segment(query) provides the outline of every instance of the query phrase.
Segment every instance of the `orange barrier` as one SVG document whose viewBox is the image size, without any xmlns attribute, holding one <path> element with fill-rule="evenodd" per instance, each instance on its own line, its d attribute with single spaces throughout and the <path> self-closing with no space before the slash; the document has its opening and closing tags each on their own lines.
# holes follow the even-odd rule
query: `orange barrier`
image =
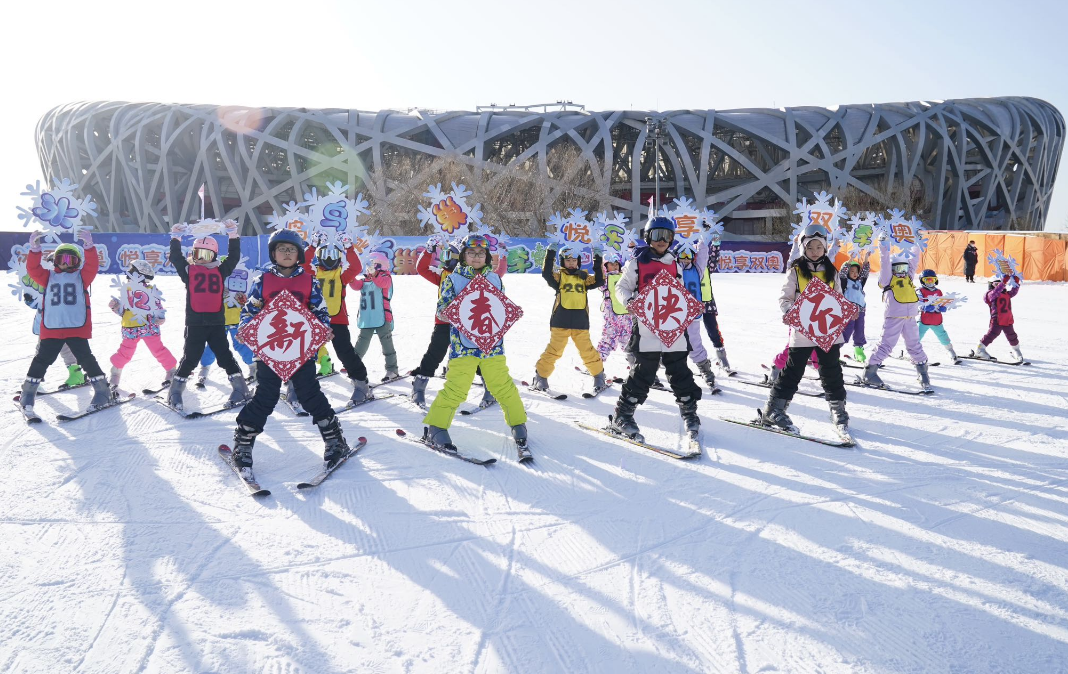
<svg viewBox="0 0 1068 674">
<path fill-rule="evenodd" d="M 981 277 L 993 276 L 992 266 L 987 261 L 987 257 L 996 249 L 1000 249 L 1008 256 L 1015 258 L 1025 280 L 1068 281 L 1068 240 L 1033 235 L 997 232 L 988 233 L 949 231 L 933 231 L 928 233 L 928 246 L 921 258 L 918 270 L 930 268 L 940 275 L 963 275 L 963 253 L 969 241 L 975 241 L 979 257 L 976 273 Z M 869 259 L 873 272 L 879 268 L 879 256 L 876 252 Z M 850 258 L 841 252 L 834 260 L 839 268 Z"/>
</svg>

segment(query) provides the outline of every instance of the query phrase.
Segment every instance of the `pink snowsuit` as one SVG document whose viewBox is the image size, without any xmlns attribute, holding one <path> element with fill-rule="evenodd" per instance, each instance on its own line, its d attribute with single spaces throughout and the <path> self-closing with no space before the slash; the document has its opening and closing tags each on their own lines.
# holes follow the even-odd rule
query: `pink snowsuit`
<svg viewBox="0 0 1068 674">
<path fill-rule="evenodd" d="M 633 316 L 629 314 L 618 315 L 614 312 L 607 279 L 608 275 L 619 275 L 619 271 L 606 275 L 606 281 L 602 289 L 603 294 L 602 311 L 604 318 L 604 324 L 602 336 L 597 346 L 597 350 L 604 362 L 615 349 L 623 350 L 631 336 L 633 325 Z"/>
</svg>

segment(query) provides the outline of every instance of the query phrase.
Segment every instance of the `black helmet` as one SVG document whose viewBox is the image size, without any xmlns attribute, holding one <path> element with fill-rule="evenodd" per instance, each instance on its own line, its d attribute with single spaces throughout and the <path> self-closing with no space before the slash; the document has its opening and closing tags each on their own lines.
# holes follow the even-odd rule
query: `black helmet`
<svg viewBox="0 0 1068 674">
<path fill-rule="evenodd" d="M 341 265 L 342 255 L 341 249 L 335 245 L 331 244 L 319 249 L 316 253 L 317 266 L 325 270 L 332 270 L 336 269 Z"/>
<path fill-rule="evenodd" d="M 305 261 L 304 248 L 305 248 L 303 239 L 294 231 L 287 229 L 279 229 L 272 233 L 269 238 L 268 248 L 270 261 L 275 263 L 274 256 L 275 248 L 282 243 L 289 243 L 295 245 L 298 250 L 298 264 L 304 265 Z"/>
</svg>

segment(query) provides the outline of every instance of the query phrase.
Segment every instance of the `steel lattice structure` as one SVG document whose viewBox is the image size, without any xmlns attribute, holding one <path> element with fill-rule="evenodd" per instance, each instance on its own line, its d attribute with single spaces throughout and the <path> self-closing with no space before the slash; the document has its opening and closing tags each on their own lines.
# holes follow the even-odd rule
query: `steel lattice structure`
<svg viewBox="0 0 1068 674">
<path fill-rule="evenodd" d="M 993 212 L 1027 229 L 1043 229 L 1065 136 L 1064 118 L 1051 104 L 1032 98 L 1015 97 L 812 108 L 604 112 L 495 110 L 477 112 L 381 111 L 288 108 L 256 109 L 194 105 L 111 102 L 72 103 L 52 109 L 38 122 L 37 145 L 46 179 L 72 178 L 98 202 L 100 214 L 94 223 L 100 230 L 158 232 L 199 217 L 198 188 L 206 184 L 209 216 L 239 218 L 248 233 L 263 233 L 266 217 L 326 178 L 357 186 L 377 204 L 390 200 L 391 183 L 376 171 L 400 156 L 451 157 L 472 167 L 471 185 L 491 180 L 518 165 L 540 168 L 544 180 L 553 185 L 546 157 L 551 148 L 569 142 L 582 156 L 601 206 L 627 212 L 634 223 L 644 216 L 656 171 L 646 118 L 661 120 L 660 182 L 666 198 L 685 195 L 725 216 L 738 208 L 785 208 L 821 188 L 837 193 L 851 187 L 880 199 L 897 185 L 923 190 L 931 209 L 926 215 L 928 227 L 940 229 L 982 229 Z"/>
</svg>

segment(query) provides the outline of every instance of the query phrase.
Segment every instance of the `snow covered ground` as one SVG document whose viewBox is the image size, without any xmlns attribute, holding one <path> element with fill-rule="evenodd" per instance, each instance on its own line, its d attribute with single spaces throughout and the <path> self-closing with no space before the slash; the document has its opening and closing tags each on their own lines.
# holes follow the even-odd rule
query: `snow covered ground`
<svg viewBox="0 0 1068 674">
<path fill-rule="evenodd" d="M 550 383 L 571 396 L 563 403 L 525 394 L 536 462 L 522 467 L 505 447 L 507 429 L 498 410 L 455 422 L 453 438 L 471 453 L 499 457 L 490 468 L 466 464 L 396 438 L 396 427 L 420 431 L 420 415 L 396 398 L 344 416 L 348 437 L 368 436 L 369 446 L 317 490 L 299 494 L 294 485 L 318 468 L 322 445 L 316 429 L 281 405 L 256 445 L 256 475 L 274 494 L 261 501 L 248 497 L 214 451 L 231 437 L 234 414 L 184 422 L 160 405 L 142 399 L 70 424 L 53 424 L 54 415 L 86 405 L 87 390 L 41 398 L 36 408 L 47 422 L 28 428 L 12 405 L 1 412 L 0 547 L 0 672 L 871 672 L 1060 672 L 1068 670 L 1068 372 L 1064 358 L 1068 285 L 1026 284 L 1013 304 L 1028 368 L 979 363 L 931 368 L 937 395 L 925 398 L 849 389 L 849 409 L 859 448 L 836 449 L 720 422 L 719 417 L 749 419 L 766 391 L 722 380 L 724 394 L 700 401 L 707 454 L 685 463 L 582 432 L 572 420 L 602 421 L 617 391 L 583 402 L 577 353 L 570 349 Z M 732 365 L 755 376 L 786 339 L 775 302 L 782 276 L 718 275 L 715 287 Z M 551 293 L 537 276 L 512 277 L 505 283 L 527 312 L 506 341 L 514 377 L 527 380 L 547 338 Z M 401 368 L 414 367 L 429 338 L 434 287 L 417 277 L 400 277 L 395 295 Z M 15 393 L 34 351 L 30 311 L 7 293 L 0 301 L 5 347 L 0 354 L 0 386 Z M 987 325 L 984 285 L 943 278 L 942 288 L 970 294 L 969 304 L 946 315 L 959 352 L 971 349 Z M 673 443 L 680 426 L 672 397 L 655 391 L 636 417 L 651 442 Z M 108 279 L 94 284 L 95 352 L 105 367 L 119 340 L 118 319 L 107 310 Z M 800 397 L 790 411 L 804 431 L 831 436 L 824 401 Z M 170 311 L 164 339 L 180 351 L 183 301 L 180 281 L 162 280 Z M 142 347 L 123 380 L 131 391 L 158 382 L 162 371 Z M 911 366 L 892 359 L 882 373 L 887 383 L 915 384 Z M 227 394 L 217 369 L 208 392 L 187 394 L 188 406 Z M 337 376 L 323 383 L 329 397 L 340 404 L 348 389 Z M 372 376 L 382 376 L 383 363 L 376 341 L 367 359 Z M 877 303 L 868 322 L 873 342 L 881 322 Z M 612 355 L 608 373 L 624 373 L 622 355 Z M 932 360 L 946 360 L 932 336 L 927 337 Z M 1000 340 L 990 350 L 1004 358 L 1009 348 Z M 45 386 L 63 381 L 57 364 Z"/>
</svg>

